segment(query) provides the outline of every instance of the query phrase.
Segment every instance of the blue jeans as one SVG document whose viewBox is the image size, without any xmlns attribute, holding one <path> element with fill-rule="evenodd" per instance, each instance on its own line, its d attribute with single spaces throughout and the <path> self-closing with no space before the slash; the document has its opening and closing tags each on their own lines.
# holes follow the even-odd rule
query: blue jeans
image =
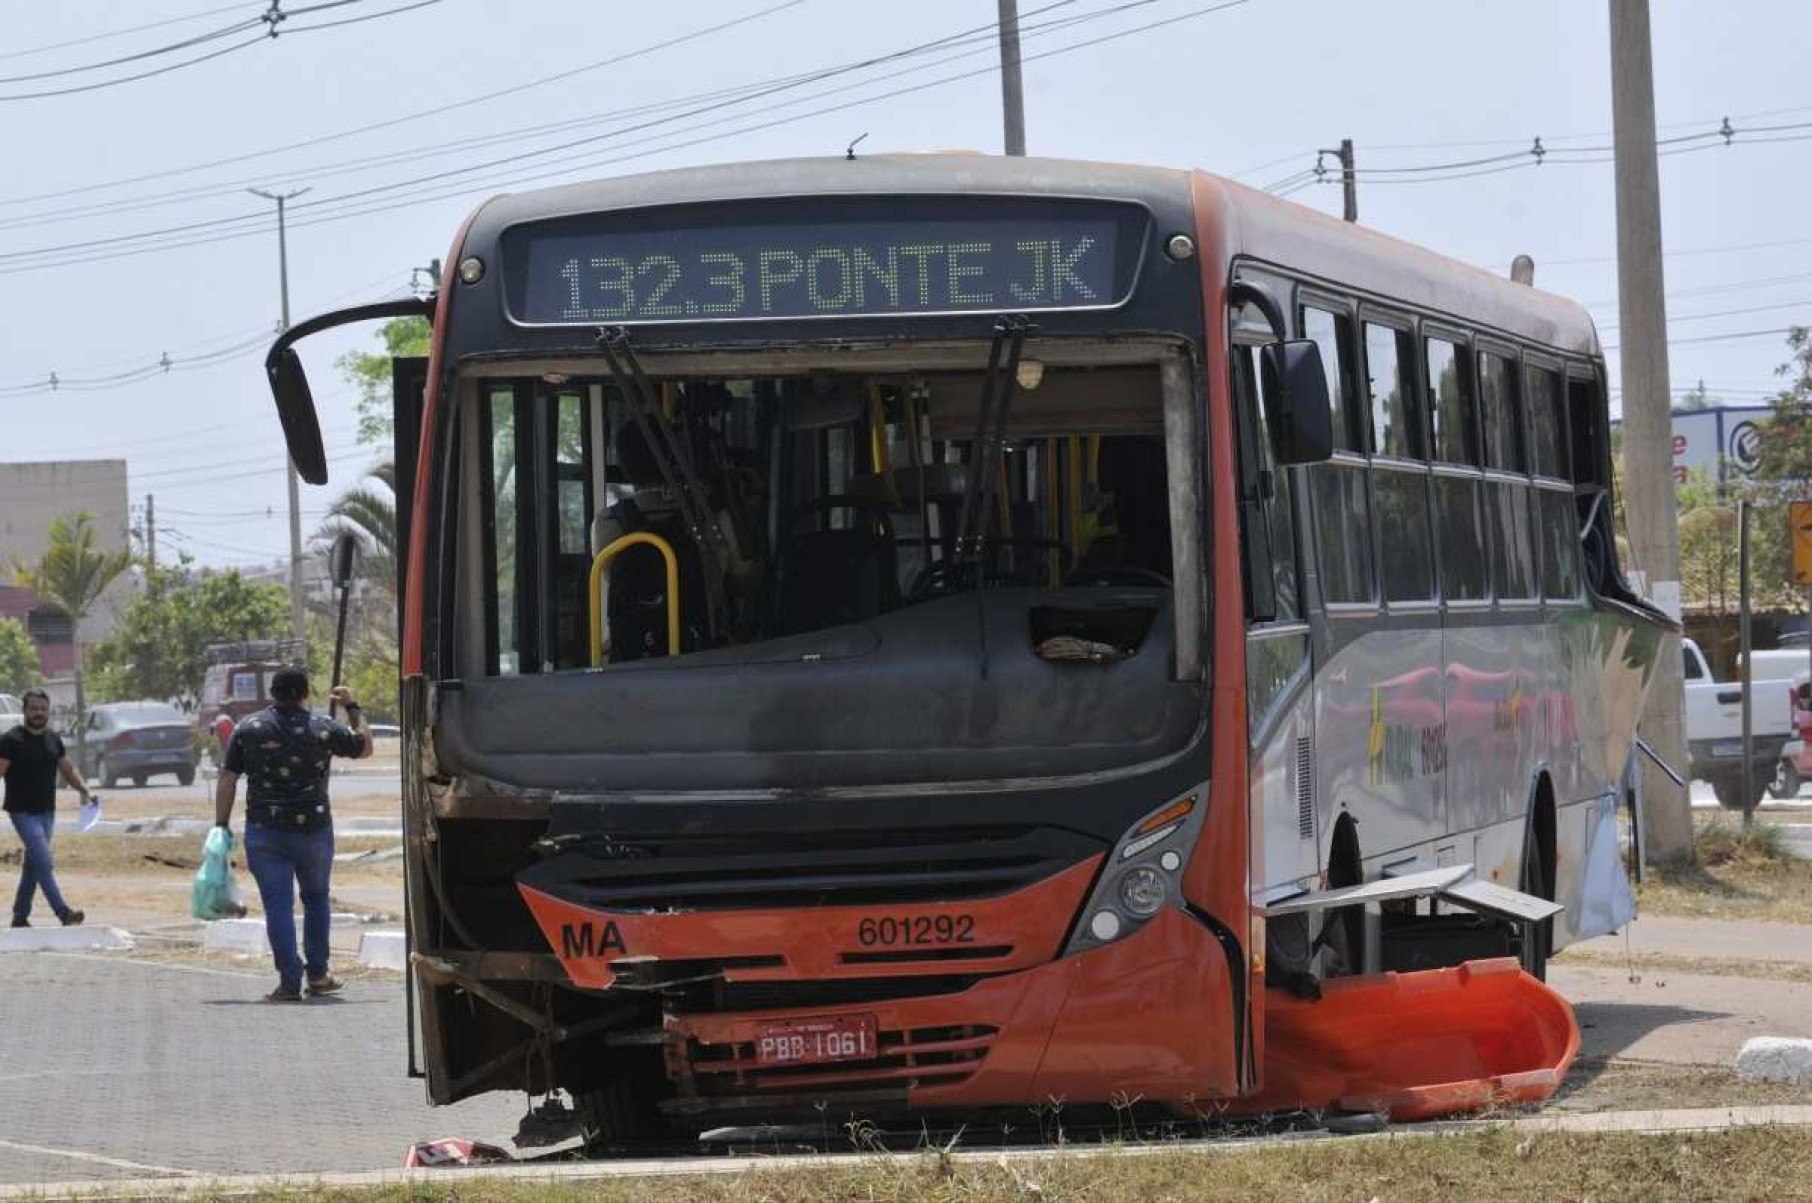
<svg viewBox="0 0 1812 1203">
<path fill-rule="evenodd" d="M 330 925 L 329 885 L 333 855 L 333 833 L 330 826 L 314 833 L 295 833 L 248 823 L 243 834 L 248 867 L 255 879 L 264 909 L 268 940 L 283 988 L 300 989 L 305 971 L 310 981 L 328 976 Z M 304 914 L 303 937 L 305 960 L 298 960 L 293 906 L 298 886 Z"/>
<path fill-rule="evenodd" d="M 55 820 L 53 810 L 40 813 L 9 812 L 9 817 L 24 847 L 23 866 L 13 905 L 13 919 L 21 922 L 29 917 L 35 890 L 41 889 L 53 913 L 61 920 L 70 911 L 61 895 L 55 880 L 51 843 Z"/>
</svg>

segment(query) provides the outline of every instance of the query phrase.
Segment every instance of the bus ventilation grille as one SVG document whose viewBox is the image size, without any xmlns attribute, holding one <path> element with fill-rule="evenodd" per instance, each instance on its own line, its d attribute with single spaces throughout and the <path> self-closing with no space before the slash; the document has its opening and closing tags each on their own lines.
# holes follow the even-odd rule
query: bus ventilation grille
<svg viewBox="0 0 1812 1203">
<path fill-rule="evenodd" d="M 753 1043 L 709 1044 L 689 1040 L 686 1055 L 692 1083 L 701 1097 L 741 1098 L 752 1092 L 780 1094 L 811 1091 L 817 1094 L 928 1086 L 954 1086 L 966 1080 L 980 1069 L 999 1030 L 992 1026 L 966 1025 L 880 1031 L 878 1056 L 867 1061 L 785 1066 L 759 1065 Z"/>
<path fill-rule="evenodd" d="M 1298 833 L 1300 839 L 1312 839 L 1314 835 L 1314 769 L 1311 740 L 1303 736 L 1296 741 L 1296 782 L 1298 813 Z"/>
<path fill-rule="evenodd" d="M 1103 850 L 1099 842 L 1051 826 L 925 832 L 875 831 L 635 838 L 638 857 L 611 857 L 602 846 L 580 844 L 522 872 L 520 881 L 582 905 L 606 909 L 647 907 L 683 911 L 905 903 L 993 897 L 1042 881 Z"/>
</svg>

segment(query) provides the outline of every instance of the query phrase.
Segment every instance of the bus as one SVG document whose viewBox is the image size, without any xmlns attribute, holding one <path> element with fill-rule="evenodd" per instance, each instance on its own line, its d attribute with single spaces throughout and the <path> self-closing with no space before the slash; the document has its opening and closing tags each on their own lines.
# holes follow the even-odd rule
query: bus
<svg viewBox="0 0 1812 1203">
<path fill-rule="evenodd" d="M 1645 692 L 1672 623 L 1625 584 L 1613 534 L 1605 366 L 1590 317 L 1578 305 L 1202 172 L 946 154 L 752 163 L 670 171 L 502 196 L 480 206 L 456 237 L 436 296 L 327 313 L 281 335 L 266 363 L 294 461 L 306 480 L 326 479 L 318 428 L 294 342 L 335 324 L 415 313 L 432 320 L 432 354 L 395 365 L 399 529 L 407 532 L 400 622 L 412 1065 L 436 1104 L 495 1090 L 568 1095 L 600 1148 L 724 1123 L 1141 1101 L 1180 1109 L 1264 1097 L 1267 997 L 1311 998 L 1338 980 L 1510 955 L 1538 977 L 1551 951 L 1622 920 L 1615 812 Z"/>
</svg>

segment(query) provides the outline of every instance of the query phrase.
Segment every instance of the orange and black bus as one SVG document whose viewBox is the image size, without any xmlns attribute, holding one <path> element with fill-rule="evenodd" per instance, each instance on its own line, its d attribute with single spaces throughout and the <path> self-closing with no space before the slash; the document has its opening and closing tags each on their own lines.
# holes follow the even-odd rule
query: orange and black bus
<svg viewBox="0 0 1812 1203">
<path fill-rule="evenodd" d="M 1580 306 L 1203 173 L 1090 163 L 936 155 L 757 163 L 674 171 L 496 197 L 458 232 L 437 297 L 329 313 L 285 333 L 267 362 L 294 460 L 312 482 L 326 474 L 295 339 L 342 322 L 420 311 L 433 322 L 432 355 L 396 364 L 399 530 L 407 531 L 401 657 L 413 1054 L 438 1104 L 493 1090 L 571 1093 L 598 1142 L 741 1119 L 1140 1100 L 1177 1107 L 1265 1097 L 1267 997 L 1313 998 L 1335 980 L 1512 955 L 1539 976 L 1549 950 L 1626 918 L 1616 860 L 1616 806 L 1644 693 L 1670 624 L 1624 585 L 1612 532 L 1605 368 L 1592 323 Z"/>
</svg>

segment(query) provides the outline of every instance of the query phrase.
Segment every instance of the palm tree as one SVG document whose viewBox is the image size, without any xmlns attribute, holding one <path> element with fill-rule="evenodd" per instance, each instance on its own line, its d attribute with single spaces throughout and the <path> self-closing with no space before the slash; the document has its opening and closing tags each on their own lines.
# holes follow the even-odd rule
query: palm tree
<svg viewBox="0 0 1812 1203">
<path fill-rule="evenodd" d="M 80 626 L 107 589 L 132 566 L 133 557 L 129 547 L 110 553 L 98 548 L 91 513 L 79 512 L 62 515 L 51 522 L 46 550 L 35 565 L 15 564 L 19 582 L 65 614 L 71 622 L 74 657 L 74 677 L 78 720 L 85 714 L 84 663 Z M 82 723 L 76 725 L 78 764 L 82 760 L 86 746 Z"/>
<path fill-rule="evenodd" d="M 387 597 L 395 598 L 397 579 L 397 542 L 394 464 L 387 460 L 377 464 L 367 473 L 366 480 L 343 493 L 329 506 L 327 518 L 315 535 L 317 543 L 330 544 L 342 532 L 351 532 L 359 541 L 363 575 Z"/>
</svg>

